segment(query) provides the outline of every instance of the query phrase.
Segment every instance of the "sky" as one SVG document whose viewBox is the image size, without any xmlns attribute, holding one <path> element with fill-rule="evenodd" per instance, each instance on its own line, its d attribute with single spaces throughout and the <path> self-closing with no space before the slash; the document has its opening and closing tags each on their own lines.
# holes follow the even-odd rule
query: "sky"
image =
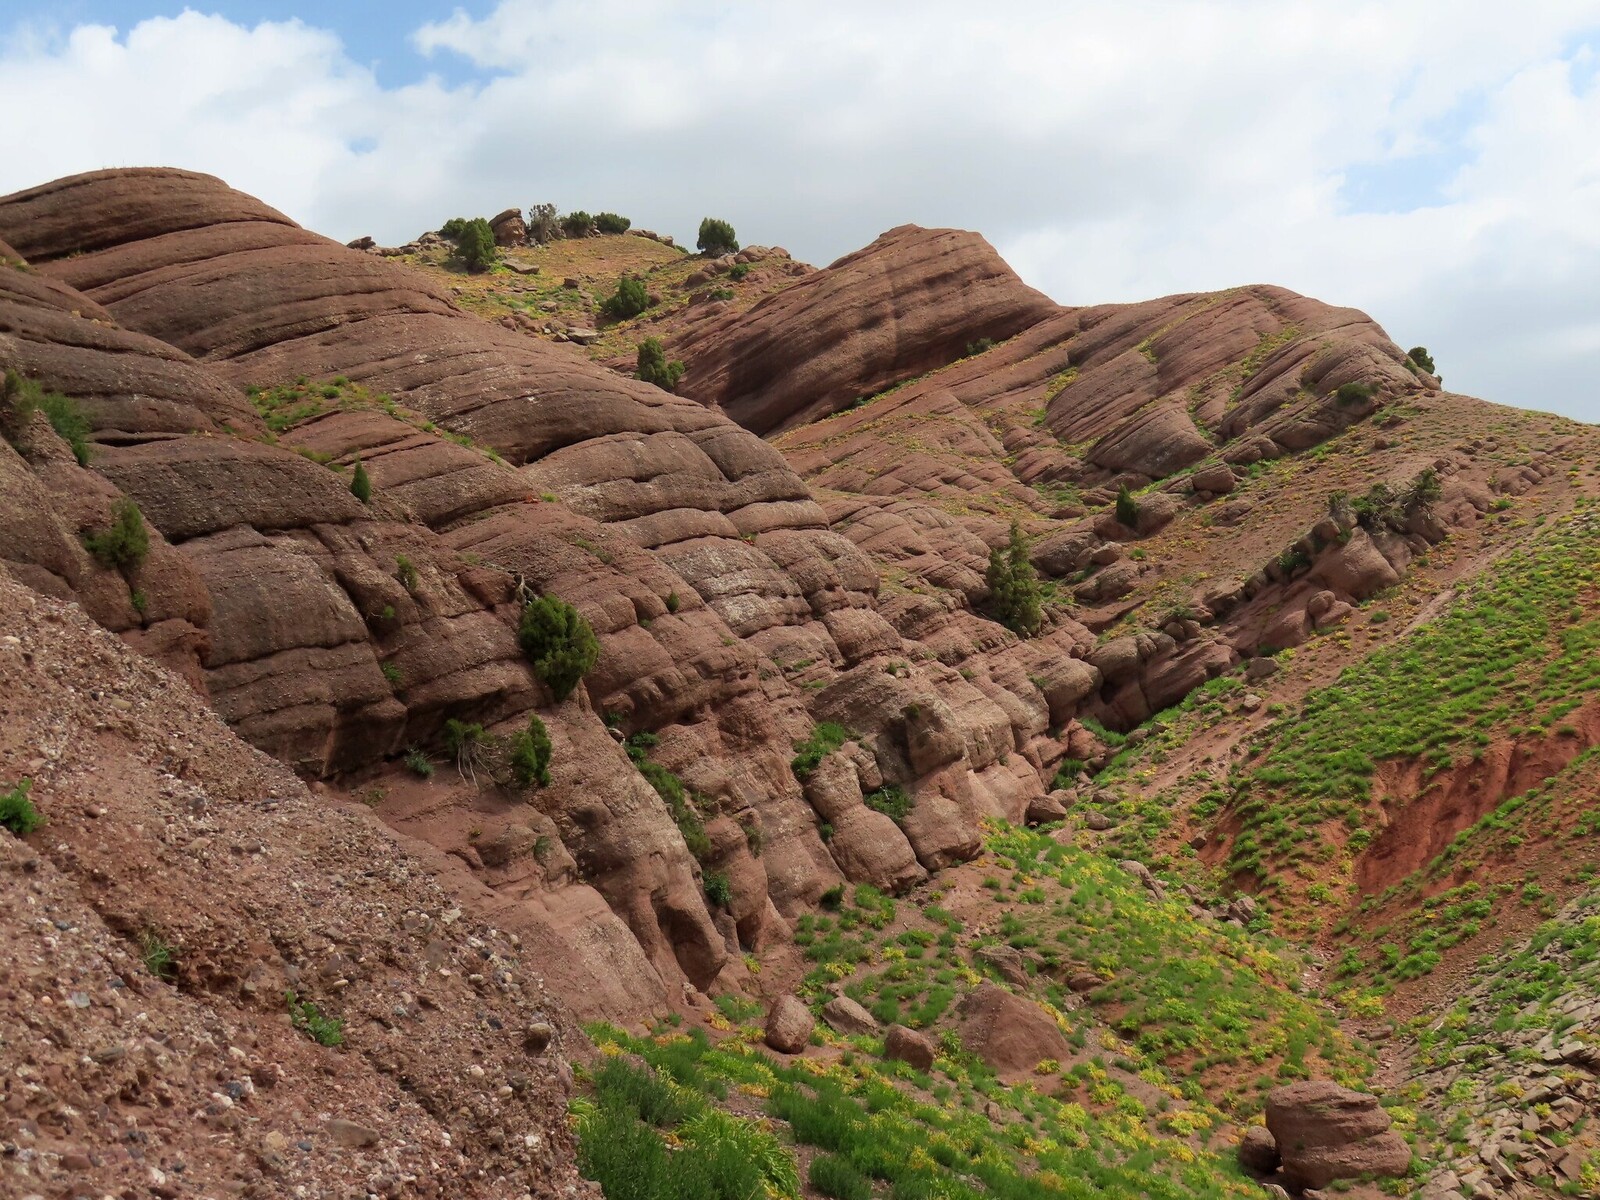
<svg viewBox="0 0 1600 1200">
<path fill-rule="evenodd" d="M 821 266 L 902 223 L 977 229 L 1027 281 L 1065 305 L 1111 302 L 1266 282 L 1370 313 L 1403 348 L 1426 344 L 1451 389 L 1600 422 L 1600 0 L 1539 0 L 1516 11 L 1502 0 L 1119 0 L 688 2 L 681 0 L 236 0 L 0 0 L 0 195 L 68 174 L 111 166 L 172 165 L 214 173 L 323 234 L 401 242 L 452 217 L 540 203 L 617 212 L 690 244 L 703 215 L 731 220 L 743 242 L 781 246 Z"/>
</svg>

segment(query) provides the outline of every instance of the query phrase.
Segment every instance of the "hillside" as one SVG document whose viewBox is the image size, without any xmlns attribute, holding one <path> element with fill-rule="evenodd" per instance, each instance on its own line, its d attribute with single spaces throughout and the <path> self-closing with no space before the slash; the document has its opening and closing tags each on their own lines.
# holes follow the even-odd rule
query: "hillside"
<svg viewBox="0 0 1600 1200">
<path fill-rule="evenodd" d="M 1594 1098 L 1593 980 L 1565 968 L 1503 1028 L 1504 960 L 1587 954 L 1600 714 L 1595 583 L 1600 432 L 1448 392 L 1366 316 L 1263 285 L 1114 306 L 1065 309 L 1024 285 L 977 234 L 903 226 L 820 271 L 764 247 L 710 260 L 634 232 L 512 247 L 492 271 L 466 274 L 437 235 L 395 249 L 341 247 L 212 178 L 166 168 L 81 175 L 0 199 L 0 362 L 9 372 L 0 460 L 0 562 L 27 652 L 59 621 L 91 621 L 173 675 L 139 666 L 144 711 L 210 731 L 183 758 L 229 801 L 206 836 L 264 842 L 236 756 L 276 765 L 278 859 L 301 865 L 259 883 L 271 895 L 349 881 L 361 856 L 398 840 L 456 916 L 424 954 L 522 955 L 600 1045 L 575 1104 L 578 1167 L 618 1195 L 739 1194 L 727 1139 L 777 1193 L 855 1195 L 862 1172 L 896 1195 L 1251 1195 L 1233 1147 L 1275 1085 L 1321 1079 L 1385 1094 L 1388 1116 L 1353 1119 L 1353 1152 L 1415 1155 L 1396 1192 L 1588 1187 L 1592 1133 L 1559 1115 Z M 179 914 L 194 862 L 122 850 L 108 814 L 80 821 L 71 773 L 34 764 L 43 735 L 8 731 L 0 791 L 29 776 L 61 902 L 94 908 L 102 953 L 154 921 L 181 950 L 172 982 L 144 982 L 174 1014 L 238 988 L 238 964 L 201 968 L 219 931 L 278 946 L 371 955 L 324 930 L 315 949 L 266 898 L 192 928 Z M 490 1151 L 513 1158 L 442 1186 L 490 1196 L 501 1179 L 567 1179 L 575 1160 L 562 1083 Z M 79 762 L 138 792 L 130 753 L 94 739 L 99 710 L 51 700 L 51 660 L 24 660 L 9 698 L 19 721 L 54 722 Z M 351 1053 L 417 1092 L 414 1070 L 387 1058 L 381 1002 L 325 974 L 297 978 L 302 995 L 346 1018 Z M 520 1048 L 410 1046 L 480 1093 Z M 1003 610 L 989 564 L 1009 544 L 1039 575 L 1037 621 Z M 459 1147 L 508 1121 L 487 1099 L 423 1105 Z M 630 377 L 635 346 L 653 335 L 687 368 L 674 394 Z M 138 662 L 97 632 L 74 694 L 113 695 L 94 675 Z M 592 664 L 565 623 L 553 650 L 528 623 L 560 600 L 594 633 Z M 1558 1011 L 1551 1046 L 1441 1038 L 1441 1029 L 1530 1029 Z M 599 305 L 626 273 L 640 278 L 648 307 L 615 321 Z M 1491 1055 L 1553 1063 L 1556 1079 L 1504 1085 Z M 122 915 L 153 878 L 175 908 Z M 267 1001 L 219 1018 L 254 1028 L 284 989 L 274 980 Z M 348 826 L 366 840 L 335 855 L 321 840 Z M 787 1012 L 794 1037 L 757 1020 Z"/>
</svg>

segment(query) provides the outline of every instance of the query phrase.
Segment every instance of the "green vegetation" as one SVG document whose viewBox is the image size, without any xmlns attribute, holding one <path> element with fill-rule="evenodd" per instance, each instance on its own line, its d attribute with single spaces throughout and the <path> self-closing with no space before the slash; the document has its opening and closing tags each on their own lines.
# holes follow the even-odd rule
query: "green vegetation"
<svg viewBox="0 0 1600 1200">
<path fill-rule="evenodd" d="M 481 217 L 467 219 L 458 217 L 446 222 L 440 231 L 441 235 L 455 243 L 458 257 L 469 272 L 478 273 L 488 269 L 498 259 L 498 252 L 491 227 L 486 219 Z"/>
<path fill-rule="evenodd" d="M 611 212 L 600 212 L 594 215 L 593 223 L 599 233 L 615 235 L 625 233 L 631 226 L 630 219 Z"/>
<path fill-rule="evenodd" d="M 898 824 L 908 816 L 913 806 L 913 801 L 903 788 L 895 784 L 888 784 L 865 795 L 863 799 L 869 808 L 888 816 Z"/>
<path fill-rule="evenodd" d="M 446 751 L 455 760 L 459 775 L 475 777 L 476 769 L 481 763 L 488 739 L 486 731 L 481 724 L 464 722 L 453 717 L 445 721 L 442 732 L 442 737 Z"/>
<path fill-rule="evenodd" d="M 419 584 L 419 575 L 416 567 L 412 560 L 406 554 L 397 554 L 395 559 L 396 567 L 396 577 L 402 584 L 408 592 L 414 594 Z"/>
<path fill-rule="evenodd" d="M 614 320 L 625 320 L 636 316 L 649 307 L 649 298 L 644 283 L 638 278 L 631 276 L 623 276 L 619 280 L 615 293 L 601 302 L 601 313 Z"/>
<path fill-rule="evenodd" d="M 133 570 L 143 562 L 149 551 L 149 536 L 138 505 L 130 499 L 124 498 L 115 502 L 112 508 L 112 522 L 107 529 L 99 533 L 84 535 L 83 540 L 86 549 L 103 566 L 109 569 Z"/>
<path fill-rule="evenodd" d="M 964 353 L 964 357 L 974 357 L 984 353 L 993 348 L 996 344 L 993 339 L 986 337 L 981 337 L 967 344 Z"/>
<path fill-rule="evenodd" d="M 343 1044 L 343 1020 L 326 1016 L 310 1001 L 299 1001 L 293 990 L 286 992 L 286 998 L 293 1028 L 306 1034 L 320 1045 L 327 1047 L 337 1047 Z"/>
<path fill-rule="evenodd" d="M 1082 1063 L 1082 1099 L 1053 1095 L 1026 1083 L 1008 1087 L 957 1045 L 947 1046 L 930 1077 L 902 1063 L 875 1060 L 882 1047 L 876 1039 L 856 1039 L 837 1060 L 799 1059 L 780 1062 L 757 1047 L 760 1029 L 738 1030 L 714 1046 L 702 1032 L 636 1038 L 603 1024 L 589 1029 L 607 1061 L 595 1077 L 595 1099 L 576 1101 L 582 1172 L 600 1181 L 608 1197 L 798 1196 L 793 1154 L 772 1131 L 771 1121 L 794 1143 L 816 1148 L 806 1179 L 815 1192 L 842 1200 L 870 1199 L 878 1182 L 885 1200 L 1084 1200 L 1106 1196 L 1141 1196 L 1159 1200 L 1218 1200 L 1260 1193 L 1234 1166 L 1231 1153 L 1194 1148 L 1188 1136 L 1195 1127 L 1187 1110 L 1161 1116 L 1173 1133 L 1152 1132 L 1153 1115 L 1113 1080 L 1100 1058 Z M 725 1118 L 766 1139 L 746 1148 L 743 1160 L 761 1166 L 763 1180 L 740 1176 L 732 1192 L 702 1165 L 703 1151 L 692 1120 L 733 1087 L 767 1119 Z M 664 1129 L 683 1147 L 665 1156 L 653 1147 Z M 991 1121 L 984 1105 L 996 1105 L 1011 1117 Z M 695 1173 L 695 1183 L 686 1185 L 672 1172 Z"/>
<path fill-rule="evenodd" d="M 1418 345 L 1410 349 L 1407 354 L 1408 361 L 1415 366 L 1430 375 L 1438 376 L 1434 360 L 1426 347 Z"/>
<path fill-rule="evenodd" d="M 650 337 L 639 345 L 637 353 L 636 375 L 642 381 L 658 387 L 668 392 L 674 392 L 686 368 L 680 360 L 668 361 L 660 338 Z"/>
<path fill-rule="evenodd" d="M 703 885 L 706 897 L 713 907 L 722 908 L 731 908 L 733 896 L 731 882 L 726 873 L 713 871 L 705 873 Z"/>
<path fill-rule="evenodd" d="M 1350 381 L 1339 386 L 1335 392 L 1335 398 L 1338 403 L 1345 405 L 1355 405 L 1363 403 L 1371 399 L 1377 392 L 1377 388 L 1372 385 L 1365 384 L 1355 381 Z"/>
<path fill-rule="evenodd" d="M 554 203 L 542 203 L 529 206 L 525 226 L 529 237 L 535 244 L 544 245 L 560 236 L 561 230 L 559 211 Z"/>
<path fill-rule="evenodd" d="M 38 382 L 31 380 L 8 368 L 0 385 L 0 431 L 8 441 L 16 442 L 33 411 L 43 412 L 52 428 L 68 445 L 80 467 L 87 465 L 90 457 L 89 437 L 92 427 L 75 402 L 67 396 L 45 390 Z"/>
<path fill-rule="evenodd" d="M 510 761 L 513 778 L 520 787 L 547 786 L 550 781 L 549 768 L 552 752 L 552 744 L 546 726 L 537 715 L 530 715 L 526 728 L 511 737 Z"/>
<path fill-rule="evenodd" d="M 682 1079 L 609 1056 L 593 1077 L 594 1098 L 574 1100 L 580 1172 L 599 1183 L 609 1200 L 798 1200 L 801 1187 L 794 1161 L 764 1122 L 739 1118 L 718 1110 L 702 1087 L 710 1084 L 685 1054 L 669 1051 Z M 673 1149 L 662 1134 L 671 1134 Z"/>
<path fill-rule="evenodd" d="M 986 573 L 986 581 L 990 591 L 990 605 L 997 620 L 1024 638 L 1037 633 L 1042 621 L 1041 588 L 1037 574 L 1029 559 L 1027 545 L 1017 523 L 1012 522 L 1007 547 L 997 547 L 991 550 Z"/>
<path fill-rule="evenodd" d="M 712 856 L 712 846 L 695 803 L 696 799 L 675 773 L 650 758 L 649 751 L 659 743 L 659 737 L 647 731 L 640 731 L 628 737 L 624 744 L 628 756 L 666 805 L 691 855 L 698 861 L 704 862 Z"/>
<path fill-rule="evenodd" d="M 575 607 L 553 596 L 543 596 L 527 603 L 523 608 L 518 629 L 519 644 L 532 665 L 535 675 L 548 686 L 558 702 L 566 699 L 598 660 L 599 645 L 591 627 Z"/>
<path fill-rule="evenodd" d="M 697 240 L 697 249 L 709 257 L 717 257 L 738 251 L 740 247 L 733 226 L 725 220 L 707 217 L 702 220 L 699 228 Z"/>
<path fill-rule="evenodd" d="M 1346 669 L 1332 686 L 1308 694 L 1300 711 L 1270 727 L 1248 766 L 1233 779 L 1234 810 L 1243 824 L 1228 867 L 1267 879 L 1266 861 L 1309 861 L 1324 837 L 1317 830 L 1323 825 L 1370 837 L 1372 780 L 1382 762 L 1399 759 L 1419 760 L 1428 778 L 1489 744 L 1493 731 L 1548 730 L 1600 684 L 1600 590 L 1597 586 L 1596 534 L 1600 518 L 1592 502 L 1583 502 L 1577 515 L 1553 524 L 1525 546 L 1506 555 L 1437 618 L 1407 638 Z"/>
<path fill-rule="evenodd" d="M 431 778 L 435 772 L 435 765 L 425 751 L 418 748 L 411 748 L 405 754 L 403 762 L 407 769 L 420 778 Z"/>
<path fill-rule="evenodd" d="M 802 781 L 806 780 L 824 758 L 852 738 L 852 734 L 842 726 L 832 722 L 823 722 L 815 726 L 808 740 L 793 745 L 797 753 L 790 765 L 796 777 Z"/>
<path fill-rule="evenodd" d="M 358 458 L 355 463 L 350 485 L 350 491 L 361 503 L 366 504 L 370 502 L 372 491 L 372 485 L 363 463 Z"/>
<path fill-rule="evenodd" d="M 164 980 L 170 980 L 176 977 L 176 950 L 157 930 L 146 928 L 138 937 L 139 950 L 141 961 L 152 976 Z"/>
<path fill-rule="evenodd" d="M 575 210 L 560 218 L 560 224 L 565 237 L 574 239 L 585 238 L 591 235 L 595 227 L 595 217 L 583 210 Z"/>
<path fill-rule="evenodd" d="M 44 824 L 44 818 L 37 810 L 30 797 L 32 780 L 24 777 L 9 791 L 0 794 L 0 825 L 20 838 L 32 833 Z"/>
<path fill-rule="evenodd" d="M 403 681 L 403 674 L 398 664 L 389 660 L 380 663 L 380 670 L 385 679 L 389 684 L 397 686 Z"/>
<path fill-rule="evenodd" d="M 1115 516 L 1118 522 L 1130 529 L 1136 529 L 1139 521 L 1140 511 L 1139 504 L 1125 484 L 1120 486 L 1115 499 Z"/>
</svg>

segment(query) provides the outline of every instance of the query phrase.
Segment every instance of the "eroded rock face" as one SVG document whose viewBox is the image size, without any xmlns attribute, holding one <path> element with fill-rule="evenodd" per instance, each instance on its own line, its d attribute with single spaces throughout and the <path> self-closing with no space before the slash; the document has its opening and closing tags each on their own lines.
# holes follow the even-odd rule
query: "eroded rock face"
<svg viewBox="0 0 1600 1200">
<path fill-rule="evenodd" d="M 1002 340 L 1055 313 L 1056 305 L 1021 282 L 981 236 L 961 231 L 902 226 L 885 233 L 868 246 L 803 279 L 743 314 L 700 326 L 672 350 L 689 365 L 679 391 L 721 409 L 746 428 L 765 434 L 809 422 L 926 370 L 956 360 L 978 339 Z"/>
</svg>

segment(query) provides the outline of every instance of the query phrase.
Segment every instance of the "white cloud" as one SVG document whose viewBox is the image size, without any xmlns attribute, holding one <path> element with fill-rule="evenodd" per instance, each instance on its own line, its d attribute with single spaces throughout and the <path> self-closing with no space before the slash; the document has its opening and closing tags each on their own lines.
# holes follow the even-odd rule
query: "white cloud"
<svg viewBox="0 0 1600 1200">
<path fill-rule="evenodd" d="M 738 3 L 506 0 L 481 20 L 460 12 L 413 35 L 419 52 L 475 64 L 480 82 L 452 88 L 433 81 L 386 91 L 326 33 L 300 22 L 243 27 L 197 14 L 142 23 L 124 35 L 86 26 L 56 44 L 19 36 L 0 53 L 0 107 L 37 116 L 0 127 L 0 191 L 100 166 L 162 161 L 212 171 L 332 236 L 404 239 L 448 216 L 540 201 L 628 212 L 638 223 L 685 235 L 709 212 L 732 220 L 746 240 L 782 243 L 803 257 L 825 262 L 902 221 L 980 228 L 1030 281 L 1066 303 L 1087 303 L 1268 280 L 1373 313 L 1403 344 L 1428 343 L 1451 385 L 1499 400 L 1600 417 L 1600 221 L 1600 91 L 1585 34 L 1600 29 L 1600 0 L 1548 0 L 1508 21 L 1503 3 L 1348 3 L 1337 12 L 1312 2 L 1121 3 Z M 1386 171 L 1423 152 L 1443 163 L 1424 209 L 1355 212 L 1340 189 L 1353 171 L 1381 201 Z"/>
</svg>

